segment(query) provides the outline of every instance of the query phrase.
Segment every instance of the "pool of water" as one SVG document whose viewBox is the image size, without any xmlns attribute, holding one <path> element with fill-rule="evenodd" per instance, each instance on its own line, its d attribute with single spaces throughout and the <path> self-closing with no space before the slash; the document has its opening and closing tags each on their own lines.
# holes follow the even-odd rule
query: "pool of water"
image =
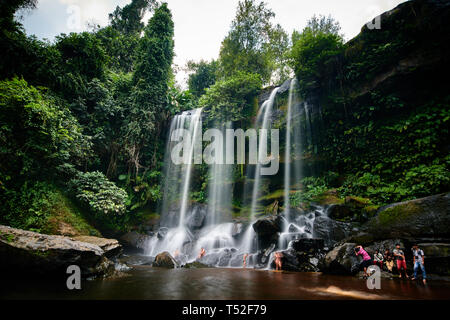
<svg viewBox="0 0 450 320">
<path fill-rule="evenodd" d="M 69 290 L 65 287 L 65 283 L 19 283 L 9 284 L 0 291 L 0 298 L 5 299 L 189 299 L 193 300 L 224 299 L 324 299 L 328 300 L 341 299 L 450 299 L 450 282 L 432 281 L 426 286 L 419 282 L 395 279 L 393 280 L 381 279 L 381 290 L 369 290 L 366 286 L 366 281 L 354 277 L 327 275 L 319 273 L 274 272 L 265 270 L 208 268 L 204 269 L 163 269 L 141 266 L 128 271 L 128 276 L 111 279 L 87 281 L 83 281 L 81 290 Z"/>
</svg>

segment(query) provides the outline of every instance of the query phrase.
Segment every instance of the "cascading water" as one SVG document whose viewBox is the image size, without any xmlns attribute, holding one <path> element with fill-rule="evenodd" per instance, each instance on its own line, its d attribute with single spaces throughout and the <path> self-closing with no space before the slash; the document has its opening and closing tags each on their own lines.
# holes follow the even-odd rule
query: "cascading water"
<svg viewBox="0 0 450 320">
<path fill-rule="evenodd" d="M 244 258 L 247 253 L 247 267 L 255 266 L 258 253 L 262 255 L 266 265 L 271 261 L 274 249 L 285 250 L 292 239 L 312 237 L 315 214 L 322 214 L 323 208 L 304 214 L 291 214 L 289 199 L 290 193 L 297 189 L 301 176 L 302 136 L 301 115 L 305 115 L 308 133 L 312 133 L 309 112 L 306 103 L 300 103 L 297 93 L 298 82 L 294 79 L 290 85 L 286 119 L 286 130 L 283 185 L 284 189 L 284 222 L 277 246 L 273 244 L 263 252 L 258 252 L 256 245 L 256 235 L 252 225 L 262 207 L 260 200 L 264 182 L 261 171 L 268 156 L 266 146 L 260 133 L 257 164 L 247 166 L 247 177 L 251 184 L 250 224 L 235 238 L 237 224 L 232 222 L 231 207 L 233 188 L 233 165 L 213 162 L 208 169 L 207 205 L 192 204 L 189 198 L 195 162 L 193 158 L 196 141 L 202 133 L 201 128 L 201 109 L 186 111 L 174 117 L 171 123 L 165 158 L 165 183 L 161 214 L 160 230 L 147 243 L 147 254 L 153 256 L 166 250 L 181 263 L 195 260 L 202 247 L 207 253 L 201 261 L 209 265 L 225 267 L 242 267 Z M 280 88 L 275 88 L 259 109 L 254 129 L 265 129 L 266 134 L 271 127 L 274 115 L 273 111 L 275 100 Z M 169 157 L 176 142 L 181 137 L 176 135 L 177 129 L 184 129 L 193 138 L 187 149 L 183 149 L 184 165 L 175 165 Z M 231 123 L 218 125 L 223 137 L 224 132 L 231 127 Z"/>
<path fill-rule="evenodd" d="M 179 115 L 176 115 L 172 120 L 169 133 L 165 157 L 165 175 L 166 177 L 162 210 L 162 217 L 161 226 L 168 228 L 166 235 L 160 232 L 151 239 L 148 245 L 147 253 L 153 256 L 160 252 L 165 251 L 172 253 L 179 251 L 181 252 L 185 244 L 186 238 L 192 238 L 191 234 L 185 225 L 185 220 L 189 197 L 189 188 L 191 184 L 192 166 L 194 161 L 193 157 L 196 139 L 197 139 L 201 125 L 201 118 L 202 108 L 186 111 Z M 190 142 L 187 150 L 183 150 L 183 155 L 184 159 L 183 164 L 174 164 L 171 160 L 171 153 L 175 143 L 185 138 L 183 129 L 187 131 L 191 138 Z M 173 205 L 181 209 L 178 210 L 170 210 Z M 182 196 L 180 200 L 173 197 L 181 194 Z M 178 215 L 173 213 L 178 211 Z"/>
<path fill-rule="evenodd" d="M 258 200 L 260 196 L 261 180 L 261 173 L 262 159 L 267 156 L 267 151 L 265 147 L 260 143 L 258 151 L 258 161 L 255 170 L 253 178 L 252 198 L 251 202 L 250 221 L 254 221 L 257 210 Z M 268 130 L 271 125 L 270 118 L 272 115 L 273 104 L 274 104 L 276 95 L 279 89 L 277 86 L 271 93 L 268 100 L 265 101 L 258 112 L 256 121 L 255 128 L 259 129 L 257 128 Z M 244 236 L 243 240 L 243 244 L 242 251 L 246 253 L 252 253 L 254 250 L 254 245 L 255 232 L 250 224 Z"/>
</svg>

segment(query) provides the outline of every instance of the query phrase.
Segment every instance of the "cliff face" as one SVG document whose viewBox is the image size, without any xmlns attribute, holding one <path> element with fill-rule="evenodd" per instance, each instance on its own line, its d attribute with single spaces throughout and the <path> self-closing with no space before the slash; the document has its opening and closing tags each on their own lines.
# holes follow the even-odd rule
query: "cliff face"
<svg viewBox="0 0 450 320">
<path fill-rule="evenodd" d="M 431 89 L 435 94 L 437 90 L 442 90 L 446 93 L 446 81 L 440 81 L 448 77 L 450 58 L 448 54 L 450 49 L 450 28 L 448 22 L 450 18 L 450 2 L 441 0 L 417 0 L 406 2 L 393 9 L 381 15 L 380 28 L 371 30 L 365 25 L 358 36 L 347 42 L 343 60 L 344 66 L 348 71 L 344 90 L 353 98 L 360 98 L 365 96 L 375 89 L 388 93 L 394 91 L 401 96 L 412 100 L 420 94 L 425 98 L 424 93 L 430 93 L 424 90 Z"/>
<path fill-rule="evenodd" d="M 303 148 L 303 176 L 324 176 L 330 172 L 337 173 L 340 182 L 333 186 L 339 187 L 348 180 L 349 194 L 358 194 L 368 197 L 375 197 L 377 203 L 395 202 L 448 191 L 449 169 L 448 155 L 450 150 L 448 123 L 450 115 L 450 94 L 448 90 L 450 67 L 450 1 L 416 0 L 406 2 L 380 16 L 380 29 L 370 29 L 365 25 L 358 36 L 346 43 L 342 51 L 327 62 L 326 73 L 319 87 L 304 97 L 295 107 L 301 120 Z M 284 154 L 285 118 L 289 90 L 281 90 L 277 98 L 273 122 L 275 127 L 280 128 L 281 154 Z M 273 177 L 269 188 L 273 191 L 282 188 L 283 164 L 277 177 Z M 272 88 L 267 88 L 259 97 L 260 105 L 268 96 Z M 356 180 L 365 175 L 368 177 L 359 191 L 354 188 L 361 183 Z M 289 88 L 289 80 L 280 87 Z M 442 180 L 437 181 L 432 178 L 443 175 Z"/>
<path fill-rule="evenodd" d="M 380 187 L 385 183 L 406 180 L 411 176 L 424 174 L 428 170 L 448 171 L 449 140 L 448 135 L 448 119 L 450 111 L 450 96 L 448 91 L 450 64 L 450 1 L 417 0 L 407 2 L 381 15 L 381 29 L 370 30 L 365 25 L 358 36 L 346 43 L 343 52 L 330 63 L 327 79 L 315 93 L 305 98 L 316 112 L 312 113 L 312 127 L 316 128 L 317 142 L 313 149 L 311 162 L 323 162 L 321 167 L 345 175 L 362 175 L 366 173 L 376 176 L 381 182 L 377 183 Z M 448 190 L 448 183 L 432 191 L 428 190 L 421 193 L 400 195 L 386 201 L 398 201 L 408 197 L 423 196 Z"/>
</svg>

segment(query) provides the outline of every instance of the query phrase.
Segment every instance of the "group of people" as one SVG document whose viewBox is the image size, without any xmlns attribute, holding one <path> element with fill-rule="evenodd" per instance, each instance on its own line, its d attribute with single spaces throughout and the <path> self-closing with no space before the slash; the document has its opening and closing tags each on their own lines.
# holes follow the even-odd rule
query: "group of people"
<svg viewBox="0 0 450 320">
<path fill-rule="evenodd" d="M 355 247 L 355 254 L 358 256 L 362 256 L 362 261 L 359 267 L 364 270 L 365 275 L 368 276 L 367 270 L 370 265 L 377 265 L 381 270 L 385 269 L 392 273 L 395 261 L 396 266 L 400 279 L 403 275 L 408 279 L 409 279 L 404 251 L 401 249 L 400 244 L 396 244 L 395 248 L 392 252 L 388 249 L 385 250 L 384 254 L 377 250 L 374 255 L 373 260 L 364 248 L 360 245 Z M 416 244 L 412 246 L 413 262 L 413 277 L 411 280 L 417 279 L 417 274 L 419 267 L 421 270 L 423 283 L 426 284 L 425 257 L 423 250 Z"/>
</svg>

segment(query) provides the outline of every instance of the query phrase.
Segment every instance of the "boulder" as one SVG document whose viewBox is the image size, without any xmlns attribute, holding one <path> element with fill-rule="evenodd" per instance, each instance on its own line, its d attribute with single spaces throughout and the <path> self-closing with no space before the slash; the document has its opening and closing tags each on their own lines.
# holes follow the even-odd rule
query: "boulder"
<svg viewBox="0 0 450 320">
<path fill-rule="evenodd" d="M 207 206 L 202 204 L 194 204 L 187 217 L 186 222 L 187 226 L 192 230 L 197 230 L 202 228 L 205 224 L 208 211 Z"/>
<path fill-rule="evenodd" d="M 419 247 L 424 251 L 425 257 L 425 267 L 427 272 L 436 274 L 450 276 L 450 243 L 418 243 Z"/>
<path fill-rule="evenodd" d="M 147 241 L 151 240 L 151 236 L 145 235 L 147 234 L 142 234 L 135 231 L 125 233 L 119 240 L 125 247 L 132 248 L 140 250 L 140 251 L 145 250 Z"/>
<path fill-rule="evenodd" d="M 122 252 L 122 247 L 116 239 L 110 239 L 102 238 L 91 236 L 75 236 L 77 237 L 72 237 L 73 240 L 90 243 L 98 246 L 103 250 L 106 257 L 110 259 L 113 259 L 119 257 Z"/>
<path fill-rule="evenodd" d="M 160 227 L 157 233 L 157 238 L 160 240 L 164 239 L 168 232 L 168 228 L 166 227 Z"/>
<path fill-rule="evenodd" d="M 358 272 L 359 265 L 359 261 L 354 252 L 355 243 L 345 243 L 341 245 L 336 247 L 331 251 L 327 253 L 323 261 L 323 271 L 328 273 L 349 275 L 354 274 Z"/>
<path fill-rule="evenodd" d="M 177 268 L 178 265 L 175 259 L 167 252 L 162 252 L 156 256 L 154 261 L 152 265 L 153 267 L 157 267 L 170 269 Z"/>
<path fill-rule="evenodd" d="M 403 238 L 412 240 L 423 237 L 440 238 L 438 237 L 450 238 L 450 193 L 446 193 L 409 201 L 402 202 L 393 204 L 379 208 L 375 217 L 369 220 L 365 227 L 367 233 L 372 234 L 375 240 L 382 239 Z"/>
<path fill-rule="evenodd" d="M 352 228 L 352 224 L 337 221 L 325 216 L 320 216 L 315 218 L 313 228 L 313 234 L 314 238 L 323 239 L 326 247 L 332 247 L 336 243 L 344 239 L 350 235 Z"/>
<path fill-rule="evenodd" d="M 253 224 L 253 228 L 255 232 L 259 235 L 272 235 L 274 234 L 282 231 L 282 217 L 278 215 L 274 215 L 259 219 Z"/>
<path fill-rule="evenodd" d="M 318 263 L 318 259 L 310 256 L 306 253 L 297 251 L 291 248 L 280 252 L 284 255 L 281 260 L 282 262 L 282 270 L 288 271 L 307 272 L 318 272 L 319 270 Z M 270 263 L 270 268 L 275 270 L 275 262 L 273 259 Z"/>
<path fill-rule="evenodd" d="M 331 218 L 336 220 L 339 219 L 345 219 L 349 217 L 353 216 L 353 214 L 351 210 L 348 206 L 341 204 L 331 204 L 327 209 L 327 215 Z"/>
<path fill-rule="evenodd" d="M 322 239 L 306 238 L 304 239 L 300 239 L 291 241 L 289 244 L 289 248 L 291 248 L 298 252 L 312 253 L 316 253 L 319 252 L 324 249 L 324 240 Z"/>
<path fill-rule="evenodd" d="M 258 248 L 264 250 L 273 244 L 278 243 L 279 234 L 282 230 L 282 226 L 284 218 L 279 215 L 270 216 L 257 220 L 252 226 L 257 236 Z"/>
<path fill-rule="evenodd" d="M 44 277 L 55 278 L 67 276 L 66 271 L 68 266 L 73 265 L 79 266 L 83 277 L 107 276 L 114 272 L 114 263 L 105 256 L 105 252 L 99 245 L 75 240 L 69 237 L 53 235 L 47 235 L 0 225 L 0 269 L 4 272 L 31 275 L 38 274 Z M 108 238 L 103 240 L 96 240 L 100 244 L 104 244 L 111 243 Z"/>
<path fill-rule="evenodd" d="M 194 261 L 194 262 L 187 263 L 183 265 L 182 264 L 182 268 L 192 269 L 205 268 L 210 268 L 210 266 L 206 264 L 202 263 L 198 261 Z"/>
</svg>

